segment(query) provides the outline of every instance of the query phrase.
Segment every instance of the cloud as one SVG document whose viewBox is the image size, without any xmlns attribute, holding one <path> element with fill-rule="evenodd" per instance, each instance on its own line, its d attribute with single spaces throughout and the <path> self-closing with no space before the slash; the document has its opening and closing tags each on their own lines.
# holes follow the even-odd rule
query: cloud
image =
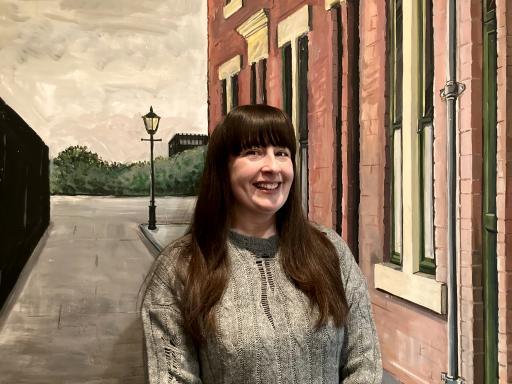
<svg viewBox="0 0 512 384">
<path fill-rule="evenodd" d="M 61 0 L 26 0 L 15 4 L 11 1 L 0 0 L 0 14 L 5 14 L 5 23 L 0 23 L 0 96 L 29 123 L 50 147 L 52 155 L 69 145 L 88 144 L 91 150 L 96 150 L 107 160 L 123 161 L 127 159 L 139 160 L 145 156 L 146 148 L 140 147 L 141 116 L 153 105 L 162 118 L 163 126 L 166 119 L 175 125 L 165 135 L 169 136 L 175 131 L 207 133 L 206 50 L 206 6 L 203 0 L 176 0 L 163 2 L 159 0 Z M 119 146 L 120 140 L 127 143 Z"/>
</svg>

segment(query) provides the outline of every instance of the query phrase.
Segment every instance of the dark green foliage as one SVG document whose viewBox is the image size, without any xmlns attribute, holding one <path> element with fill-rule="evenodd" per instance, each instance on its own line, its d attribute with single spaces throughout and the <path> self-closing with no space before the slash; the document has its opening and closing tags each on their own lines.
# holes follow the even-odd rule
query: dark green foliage
<svg viewBox="0 0 512 384">
<path fill-rule="evenodd" d="M 51 161 L 51 167 L 50 186 L 52 195 L 104 195 L 127 196 L 149 196 L 150 170 L 149 161 L 126 164 L 114 162 L 110 163 L 103 160 L 96 154 L 90 151 L 84 146 L 72 146 L 59 153 L 57 157 Z M 196 195 L 198 184 L 203 171 L 206 146 L 202 146 L 182 152 L 170 158 L 159 157 L 155 158 L 155 192 L 156 196 L 179 195 Z"/>
</svg>

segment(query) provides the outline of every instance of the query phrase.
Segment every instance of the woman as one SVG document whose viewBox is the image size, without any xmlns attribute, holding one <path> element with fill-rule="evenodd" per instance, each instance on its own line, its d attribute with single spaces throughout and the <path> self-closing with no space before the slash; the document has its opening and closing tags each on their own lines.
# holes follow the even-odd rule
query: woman
<svg viewBox="0 0 512 384">
<path fill-rule="evenodd" d="M 157 261 L 143 301 L 142 312 L 149 383 L 328 383 L 380 383 L 382 372 L 379 348 L 366 283 L 346 244 L 334 231 L 309 224 L 302 210 L 295 169 L 296 141 L 292 124 L 283 112 L 270 106 L 253 105 L 238 107 L 229 113 L 223 122 L 211 135 L 199 194 L 191 226 L 187 235 L 167 247 Z"/>
</svg>

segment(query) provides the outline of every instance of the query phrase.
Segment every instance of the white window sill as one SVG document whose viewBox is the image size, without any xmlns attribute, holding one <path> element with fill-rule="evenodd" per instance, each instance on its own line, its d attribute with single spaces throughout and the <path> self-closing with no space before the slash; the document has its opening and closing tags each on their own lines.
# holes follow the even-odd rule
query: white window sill
<svg viewBox="0 0 512 384">
<path fill-rule="evenodd" d="M 388 263 L 375 264 L 374 275 L 375 288 L 385 291 L 391 294 L 429 309 L 440 314 L 446 314 L 447 299 L 446 284 L 436 281 L 434 276 L 427 275 L 419 272 L 412 274 L 404 272 L 396 265 Z"/>
<path fill-rule="evenodd" d="M 223 14 L 226 19 L 232 15 L 237 11 L 242 8 L 243 4 L 243 0 L 232 0 L 232 1 L 223 7 Z"/>
</svg>

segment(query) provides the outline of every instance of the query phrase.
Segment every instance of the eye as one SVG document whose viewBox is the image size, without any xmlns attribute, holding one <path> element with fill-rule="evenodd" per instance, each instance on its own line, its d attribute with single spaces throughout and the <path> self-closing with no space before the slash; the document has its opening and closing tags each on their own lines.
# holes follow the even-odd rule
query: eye
<svg viewBox="0 0 512 384">
<path fill-rule="evenodd" d="M 255 147 L 251 147 L 253 148 L 249 148 L 242 151 L 241 155 L 244 156 L 256 156 L 260 154 L 261 150 L 261 148 Z"/>
<path fill-rule="evenodd" d="M 278 149 L 275 154 L 276 156 L 281 157 L 290 157 L 291 155 L 289 150 L 285 148 L 281 148 L 283 149 Z"/>
</svg>

